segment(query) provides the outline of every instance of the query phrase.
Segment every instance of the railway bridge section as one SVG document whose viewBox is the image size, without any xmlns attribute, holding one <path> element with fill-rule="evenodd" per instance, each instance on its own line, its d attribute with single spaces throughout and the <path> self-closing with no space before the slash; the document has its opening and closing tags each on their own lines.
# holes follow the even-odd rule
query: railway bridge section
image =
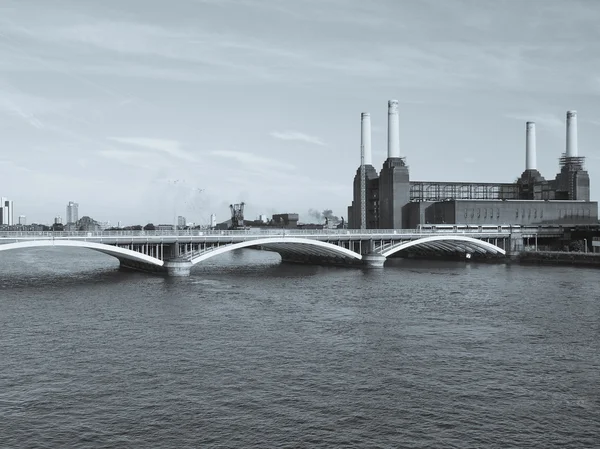
<svg viewBox="0 0 600 449">
<path fill-rule="evenodd" d="M 531 230 L 525 233 L 520 229 L 496 226 L 489 228 L 460 229 L 454 228 L 443 230 L 432 229 L 386 230 L 313 230 L 257 229 L 230 231 L 200 230 L 172 231 L 114 231 L 92 232 L 30 232 L 8 231 L 0 232 L 0 252 L 25 248 L 62 247 L 83 248 L 98 251 L 117 258 L 122 268 L 174 276 L 188 276 L 193 266 L 224 253 L 243 248 L 254 248 L 277 252 L 284 262 L 330 265 L 359 266 L 370 268 L 382 268 L 387 258 L 409 249 L 425 255 L 463 255 L 468 258 L 475 254 L 484 254 L 491 257 L 506 257 L 522 249 L 524 239 L 540 234 L 539 230 Z"/>
</svg>

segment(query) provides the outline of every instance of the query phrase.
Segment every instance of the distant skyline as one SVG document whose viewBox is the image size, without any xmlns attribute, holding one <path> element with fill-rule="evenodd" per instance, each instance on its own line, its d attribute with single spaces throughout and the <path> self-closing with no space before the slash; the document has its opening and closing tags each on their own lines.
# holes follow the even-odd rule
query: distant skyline
<svg viewBox="0 0 600 449">
<path fill-rule="evenodd" d="M 398 0 L 177 0 L 177 6 L 164 0 L 42 1 L 3 0 L 0 5 L 0 195 L 13 200 L 15 216 L 26 215 L 28 222 L 51 222 L 71 199 L 80 204 L 80 214 L 111 223 L 172 223 L 179 214 L 190 221 L 207 224 L 213 212 L 219 222 L 229 219 L 229 204 L 245 201 L 248 219 L 263 214 L 293 212 L 310 222 L 309 210 L 332 209 L 335 215 L 344 217 L 352 196 L 352 180 L 360 162 L 360 112 L 371 112 L 374 167 L 379 170 L 386 156 L 387 100 L 399 100 L 401 153 L 407 158 L 411 180 L 513 182 L 525 168 L 525 121 L 536 121 L 538 170 L 549 180 L 558 172 L 558 159 L 565 150 L 565 111 L 578 110 L 579 154 L 585 157 L 591 180 L 591 200 L 600 200 L 600 29 L 600 3 L 592 0 L 422 0 L 418 2 Z"/>
</svg>

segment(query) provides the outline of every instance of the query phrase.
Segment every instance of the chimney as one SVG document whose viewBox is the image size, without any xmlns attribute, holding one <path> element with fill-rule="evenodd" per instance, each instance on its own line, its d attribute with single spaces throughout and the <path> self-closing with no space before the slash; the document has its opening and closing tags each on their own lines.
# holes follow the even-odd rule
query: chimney
<svg viewBox="0 0 600 449">
<path fill-rule="evenodd" d="M 577 122 L 577 112 L 572 110 L 567 112 L 566 133 L 566 157 L 578 157 L 578 145 Z"/>
<path fill-rule="evenodd" d="M 372 160 L 371 137 L 371 124 L 370 113 L 364 111 L 361 115 L 361 146 L 364 151 L 364 162 L 365 166 L 372 165 Z"/>
<path fill-rule="evenodd" d="M 526 125 L 526 170 L 533 170 L 537 169 L 536 141 L 535 122 L 527 122 Z"/>
<path fill-rule="evenodd" d="M 388 103 L 388 158 L 400 158 L 399 126 L 398 105 L 398 100 L 389 100 Z"/>
</svg>

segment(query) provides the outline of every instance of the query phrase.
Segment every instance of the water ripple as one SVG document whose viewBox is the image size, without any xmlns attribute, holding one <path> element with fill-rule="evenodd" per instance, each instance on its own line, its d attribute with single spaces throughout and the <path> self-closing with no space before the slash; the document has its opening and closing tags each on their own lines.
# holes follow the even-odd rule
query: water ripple
<svg viewBox="0 0 600 449">
<path fill-rule="evenodd" d="M 190 278 L 172 279 L 118 271 L 116 261 L 102 255 L 48 249 L 34 254 L 26 251 L 0 257 L 0 447 L 63 447 L 94 448 L 141 447 L 283 447 L 370 447 L 596 448 L 600 435 L 600 402 L 598 374 L 600 366 L 600 298 L 595 270 L 554 267 L 525 267 L 397 260 L 381 271 L 281 265 L 276 254 L 246 250 L 216 258 L 195 269 Z"/>
</svg>

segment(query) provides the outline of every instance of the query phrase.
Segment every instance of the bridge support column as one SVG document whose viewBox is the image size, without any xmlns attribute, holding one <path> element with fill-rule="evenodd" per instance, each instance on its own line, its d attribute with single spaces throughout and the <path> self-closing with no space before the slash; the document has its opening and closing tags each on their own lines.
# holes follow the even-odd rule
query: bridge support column
<svg viewBox="0 0 600 449">
<path fill-rule="evenodd" d="M 190 271 L 192 266 L 193 266 L 191 262 L 177 261 L 167 261 L 164 263 L 164 267 L 168 276 L 173 277 L 185 277 L 190 275 Z"/>
<path fill-rule="evenodd" d="M 380 254 L 374 253 L 370 253 L 363 256 L 362 261 L 364 266 L 367 268 L 383 268 L 386 258 Z"/>
<path fill-rule="evenodd" d="M 506 252 L 510 259 L 514 259 L 514 260 L 518 259 L 521 253 L 524 249 L 523 237 L 519 234 L 512 234 L 508 240 L 509 244 L 509 248 Z"/>
</svg>

